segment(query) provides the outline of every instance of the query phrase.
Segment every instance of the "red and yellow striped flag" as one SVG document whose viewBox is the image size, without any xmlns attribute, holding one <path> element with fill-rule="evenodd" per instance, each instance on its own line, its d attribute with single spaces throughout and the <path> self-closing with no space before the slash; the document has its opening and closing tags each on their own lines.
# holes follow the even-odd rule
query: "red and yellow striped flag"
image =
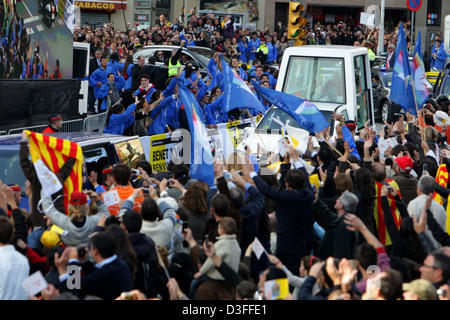
<svg viewBox="0 0 450 320">
<path fill-rule="evenodd" d="M 445 188 L 447 188 L 448 180 L 448 175 L 447 166 L 444 164 L 442 164 L 439 168 L 436 174 L 435 181 L 441 186 Z M 438 202 L 442 205 L 443 204 L 443 200 L 440 195 L 436 192 L 434 192 L 433 197 L 434 200 Z"/>
<path fill-rule="evenodd" d="M 33 132 L 27 130 L 26 132 L 29 139 L 29 148 L 31 157 L 34 164 L 40 160 L 54 173 L 57 173 L 69 158 L 74 158 L 76 161 L 70 174 L 64 183 L 64 202 L 67 208 L 70 195 L 75 191 L 82 191 L 82 173 L 83 155 L 81 147 L 76 143 L 71 141 L 51 136 Z"/>
<path fill-rule="evenodd" d="M 392 241 L 387 230 L 387 227 L 385 223 L 383 209 L 382 210 L 381 192 L 381 188 L 385 185 L 375 181 L 376 197 L 374 209 L 374 215 L 378 232 L 380 242 L 384 245 L 387 246 L 392 244 Z M 401 222 L 401 216 L 394 199 L 392 195 L 388 193 L 388 200 L 391 210 L 393 214 L 394 221 L 397 227 L 400 228 Z M 384 180 L 392 187 L 397 189 L 400 196 L 401 196 L 398 185 L 394 180 L 390 179 Z"/>
</svg>

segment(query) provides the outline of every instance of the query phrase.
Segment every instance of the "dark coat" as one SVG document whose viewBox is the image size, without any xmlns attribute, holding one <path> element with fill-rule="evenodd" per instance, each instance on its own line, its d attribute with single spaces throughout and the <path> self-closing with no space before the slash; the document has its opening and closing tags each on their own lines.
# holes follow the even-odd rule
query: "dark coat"
<svg viewBox="0 0 450 320">
<path fill-rule="evenodd" d="M 340 216 L 333 212 L 319 199 L 314 203 L 313 208 L 314 217 L 319 221 L 321 226 L 326 230 L 325 234 L 320 244 L 316 253 L 316 256 L 322 260 L 326 260 L 330 256 L 341 259 L 344 258 L 351 259 L 355 259 L 355 256 L 357 244 L 357 234 L 354 232 L 347 229 L 344 220 L 345 214 Z"/>
<path fill-rule="evenodd" d="M 313 226 L 314 222 L 314 217 L 311 209 L 313 202 L 314 194 L 309 182 L 308 175 L 305 169 L 301 168 L 305 175 L 305 188 L 300 190 L 276 190 L 265 183 L 261 177 L 255 176 L 253 180 L 256 186 L 261 193 L 271 198 L 276 202 L 277 236 L 276 254 L 287 267 L 292 272 L 297 275 L 300 258 L 310 254 L 310 250 L 315 238 Z"/>
<path fill-rule="evenodd" d="M 418 180 L 408 173 L 403 172 L 398 174 L 394 176 L 394 179 L 398 186 L 401 194 L 401 197 L 405 204 L 407 206 L 411 200 L 415 199 L 417 196 L 417 190 Z"/>
<path fill-rule="evenodd" d="M 81 279 L 80 289 L 74 289 L 76 295 L 82 299 L 87 295 L 92 295 L 105 300 L 113 300 L 120 296 L 122 292 L 133 290 L 133 281 L 131 273 L 125 261 L 118 258 L 100 268 L 96 268 L 94 264 L 89 261 L 81 265 L 85 274 Z M 60 291 L 67 291 L 67 280 L 61 283 Z"/>
</svg>

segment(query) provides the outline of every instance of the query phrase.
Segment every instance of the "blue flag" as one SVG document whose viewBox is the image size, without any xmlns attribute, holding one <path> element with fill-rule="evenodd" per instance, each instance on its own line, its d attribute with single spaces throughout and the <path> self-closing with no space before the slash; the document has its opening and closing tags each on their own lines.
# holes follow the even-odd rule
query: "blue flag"
<svg viewBox="0 0 450 320">
<path fill-rule="evenodd" d="M 413 89 L 411 81 L 411 67 L 408 54 L 407 46 L 404 33 L 403 27 L 401 24 L 399 31 L 397 45 L 396 49 L 395 60 L 390 93 L 390 100 L 395 103 L 401 106 L 405 111 L 417 116 L 416 107 L 416 102 L 415 102 Z"/>
<path fill-rule="evenodd" d="M 429 94 L 427 84 L 426 72 L 425 70 L 421 46 L 421 31 L 419 30 L 417 38 L 413 60 L 411 64 L 412 77 L 414 81 L 415 99 L 419 110 L 424 103 L 425 103 L 428 98 Z"/>
<path fill-rule="evenodd" d="M 190 176 L 199 180 L 204 181 L 210 186 L 214 186 L 214 174 L 212 152 L 207 135 L 204 118 L 200 106 L 199 106 L 193 93 L 186 88 L 179 85 L 178 90 L 182 105 L 181 108 L 185 110 L 187 120 L 191 137 L 190 138 L 190 146 L 183 145 L 184 148 L 190 147 Z"/>
<path fill-rule="evenodd" d="M 252 80 L 253 85 L 256 91 L 271 103 L 280 109 L 292 116 L 298 123 L 301 128 L 316 133 L 320 132 L 330 126 L 330 125 L 326 118 L 314 104 L 306 100 L 291 94 L 270 89 L 260 86 L 256 81 Z"/>
<path fill-rule="evenodd" d="M 224 88 L 224 92 L 225 97 L 223 105 L 223 110 L 226 114 L 231 110 L 238 108 L 243 108 L 255 110 L 254 114 L 259 113 L 265 114 L 266 109 L 256 96 L 251 90 L 241 77 L 235 72 L 233 70 L 224 59 L 221 54 Z"/>
</svg>

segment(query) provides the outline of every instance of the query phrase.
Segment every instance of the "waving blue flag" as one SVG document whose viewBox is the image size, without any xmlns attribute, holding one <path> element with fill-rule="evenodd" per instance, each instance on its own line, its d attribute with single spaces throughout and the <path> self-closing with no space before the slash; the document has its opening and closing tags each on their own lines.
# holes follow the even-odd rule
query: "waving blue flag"
<svg viewBox="0 0 450 320">
<path fill-rule="evenodd" d="M 224 93 L 225 97 L 223 105 L 223 110 L 226 114 L 231 110 L 238 108 L 242 108 L 251 109 L 257 111 L 253 113 L 260 113 L 264 114 L 266 111 L 266 109 L 256 96 L 251 90 L 241 77 L 235 72 L 233 70 L 224 59 L 221 54 L 224 88 Z"/>
<path fill-rule="evenodd" d="M 186 88 L 179 85 L 178 90 L 182 105 L 181 108 L 185 110 L 187 120 L 191 137 L 190 142 L 190 176 L 199 180 L 204 181 L 210 186 L 214 186 L 214 176 L 212 152 L 211 149 L 205 126 L 205 119 L 193 93 Z M 185 145 L 182 147 L 186 148 L 189 147 Z"/>
<path fill-rule="evenodd" d="M 395 60 L 390 93 L 390 100 L 401 106 L 405 111 L 417 116 L 416 107 L 416 102 L 415 102 L 413 89 L 411 81 L 411 66 L 409 60 L 408 52 L 403 27 L 404 26 L 400 25 L 396 50 Z"/>
<path fill-rule="evenodd" d="M 314 104 L 306 100 L 291 94 L 270 89 L 260 86 L 256 81 L 252 80 L 253 85 L 256 91 L 271 103 L 277 107 L 290 115 L 295 119 L 296 119 L 301 128 L 316 133 L 320 132 L 330 126 L 330 125 L 326 118 Z"/>
</svg>

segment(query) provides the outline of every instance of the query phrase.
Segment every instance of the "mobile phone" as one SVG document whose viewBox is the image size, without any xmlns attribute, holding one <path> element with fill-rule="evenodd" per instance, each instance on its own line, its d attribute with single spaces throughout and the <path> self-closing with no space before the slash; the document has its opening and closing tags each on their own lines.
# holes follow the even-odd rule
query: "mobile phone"
<svg viewBox="0 0 450 320">
<path fill-rule="evenodd" d="M 209 249 L 209 235 L 207 234 L 205 234 L 204 239 L 205 243 L 207 248 Z"/>
<path fill-rule="evenodd" d="M 149 193 L 149 188 L 143 188 L 142 191 L 144 195 L 148 195 Z"/>
<path fill-rule="evenodd" d="M 428 165 L 429 164 L 425 163 L 423 165 L 423 172 L 428 172 Z"/>
<path fill-rule="evenodd" d="M 189 227 L 189 226 L 187 221 L 183 221 L 182 228 L 183 231 Z"/>
<path fill-rule="evenodd" d="M 388 192 L 391 193 L 393 192 L 393 188 L 390 186 L 388 186 Z"/>
<path fill-rule="evenodd" d="M 171 187 L 173 184 L 174 183 L 170 180 L 168 180 L 167 185 L 169 187 Z"/>
</svg>

